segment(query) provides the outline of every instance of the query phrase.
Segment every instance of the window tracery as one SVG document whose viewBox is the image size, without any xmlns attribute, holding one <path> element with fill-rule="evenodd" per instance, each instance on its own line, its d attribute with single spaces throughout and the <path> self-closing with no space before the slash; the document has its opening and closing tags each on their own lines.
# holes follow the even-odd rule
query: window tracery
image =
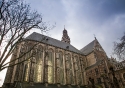
<svg viewBox="0 0 125 88">
<path fill-rule="evenodd" d="M 29 52 L 25 55 L 20 60 L 26 60 L 23 66 L 20 67 L 24 70 L 22 72 L 25 72 L 22 74 L 23 77 L 22 77 L 22 80 L 24 80 L 24 81 L 29 81 L 29 72 L 30 72 L 30 65 L 31 63 L 30 63 L 30 59 L 28 59 L 30 57 L 30 54 L 31 52 Z M 22 45 L 21 50 L 20 50 L 20 55 L 24 54 L 26 52 L 29 50 L 29 47 L 25 45 Z M 19 70 L 19 69 L 17 68 Z M 23 66 L 24 66 L 24 67 Z"/>
<path fill-rule="evenodd" d="M 72 80 L 73 74 L 72 73 L 72 69 L 71 58 L 70 54 L 67 54 L 66 57 L 66 63 L 65 61 L 66 65 L 66 78 L 67 84 L 73 84 Z"/>
<path fill-rule="evenodd" d="M 40 44 L 37 48 L 37 52 L 36 59 L 37 59 L 35 69 L 35 82 L 42 82 L 42 77 L 43 73 L 42 75 L 43 68 L 42 63 L 43 65 L 43 57 L 42 59 L 43 55 L 43 48 Z"/>
<path fill-rule="evenodd" d="M 30 61 L 31 61 L 30 71 L 29 78 L 30 76 L 29 81 L 33 82 L 34 80 L 34 72 L 35 68 L 36 58 L 34 57 L 32 57 Z"/>
<path fill-rule="evenodd" d="M 56 76 L 57 80 L 56 78 L 57 83 L 63 84 L 64 82 L 64 75 L 63 62 L 63 53 L 62 52 L 58 52 L 60 53 L 56 53 L 58 54 L 58 58 L 56 58 L 56 65 L 57 69 L 56 67 L 57 78 Z"/>
<path fill-rule="evenodd" d="M 54 56 L 53 58 L 54 54 L 52 49 L 51 48 L 48 52 L 48 65 L 47 63 L 48 69 L 48 83 L 53 83 L 54 78 L 53 71 L 54 67 L 53 69 L 53 64 Z"/>
<path fill-rule="evenodd" d="M 82 81 L 81 79 L 82 75 L 81 77 L 81 72 L 80 69 L 81 71 L 80 67 L 81 69 L 80 65 L 81 66 L 79 61 L 80 61 L 78 57 L 76 55 L 74 58 L 74 70 L 75 76 L 76 84 L 81 84 L 81 80 Z"/>
<path fill-rule="evenodd" d="M 24 75 L 24 81 L 28 81 L 29 79 L 29 72 L 30 64 L 30 60 L 28 59 L 25 65 L 24 72 L 25 72 Z"/>
</svg>

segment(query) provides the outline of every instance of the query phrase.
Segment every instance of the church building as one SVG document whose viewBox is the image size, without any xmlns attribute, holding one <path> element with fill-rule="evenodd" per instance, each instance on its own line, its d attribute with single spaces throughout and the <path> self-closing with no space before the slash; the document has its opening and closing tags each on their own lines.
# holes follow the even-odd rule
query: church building
<svg viewBox="0 0 125 88">
<path fill-rule="evenodd" d="M 24 39 L 24 41 L 17 45 L 15 51 L 14 51 L 12 56 L 11 61 L 15 61 L 14 62 L 10 64 L 10 66 L 7 71 L 5 79 L 3 86 L 3 88 L 60 88 L 95 88 L 100 85 L 100 88 L 112 88 L 112 85 L 108 85 L 111 84 L 108 79 L 109 67 L 108 62 L 108 58 L 104 50 L 96 38 L 91 42 L 80 50 L 76 49 L 75 47 L 70 44 L 71 41 L 67 31 L 64 27 L 63 34 L 61 41 L 41 34 L 34 32 L 30 35 Z M 19 56 L 20 58 L 15 60 L 15 58 L 18 58 Z M 18 63 L 17 65 L 12 65 L 15 64 Z"/>
<path fill-rule="evenodd" d="M 26 88 L 30 86 L 32 86 L 35 88 L 40 88 L 40 87 L 37 86 L 41 86 L 41 88 L 47 87 L 55 86 L 54 88 L 62 87 L 66 88 L 71 86 L 76 88 L 77 87 L 81 88 L 84 84 L 85 86 L 85 57 L 82 52 L 81 52 L 73 46 L 70 43 L 70 39 L 68 35 L 68 33 L 66 29 L 64 29 L 63 32 L 62 40 L 60 41 L 52 38 L 35 32 L 28 36 L 17 48 L 13 54 L 11 60 L 13 60 L 18 57 L 20 56 L 30 49 L 34 44 L 34 43 L 38 43 L 37 44 L 34 49 L 29 52 L 21 58 L 15 61 L 14 63 L 22 61 L 24 61 L 24 62 L 14 66 L 8 68 L 8 69 L 5 80 L 4 85 L 7 86 L 6 88 L 9 88 L 9 86 L 15 86 L 19 86 L 19 84 L 25 88 L 24 86 L 26 86 Z M 36 52 L 35 56 L 29 57 L 32 52 Z"/>
</svg>

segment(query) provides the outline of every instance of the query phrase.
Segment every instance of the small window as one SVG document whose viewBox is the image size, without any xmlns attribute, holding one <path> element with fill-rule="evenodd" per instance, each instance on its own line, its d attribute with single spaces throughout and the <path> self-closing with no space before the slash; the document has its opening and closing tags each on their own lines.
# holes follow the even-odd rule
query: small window
<svg viewBox="0 0 125 88">
<path fill-rule="evenodd" d="M 96 67 L 95 72 L 97 76 L 98 74 L 98 69 Z"/>
<path fill-rule="evenodd" d="M 98 85 L 99 84 L 103 83 L 101 82 L 101 78 L 97 78 Z"/>
<path fill-rule="evenodd" d="M 106 67 L 105 69 L 104 67 L 104 72 L 107 73 Z"/>
<path fill-rule="evenodd" d="M 69 46 L 66 46 L 66 49 L 69 49 Z"/>
</svg>

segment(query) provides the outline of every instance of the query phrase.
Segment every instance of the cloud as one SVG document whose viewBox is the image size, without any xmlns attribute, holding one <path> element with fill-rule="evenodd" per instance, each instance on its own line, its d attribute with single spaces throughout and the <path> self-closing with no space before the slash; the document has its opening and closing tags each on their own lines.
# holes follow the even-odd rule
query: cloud
<svg viewBox="0 0 125 88">
<path fill-rule="evenodd" d="M 66 20 L 66 27 L 68 31 L 71 38 L 71 43 L 76 47 L 79 49 L 83 47 L 93 40 L 94 39 L 94 35 L 92 34 L 95 34 L 97 38 L 102 45 L 106 51 L 109 57 L 112 52 L 113 52 L 112 50 L 113 46 L 113 42 L 123 33 L 125 26 L 125 21 L 124 23 L 125 15 L 125 10 L 124 1 L 122 0 L 118 2 L 117 1 L 113 1 L 103 0 L 104 1 L 97 0 L 93 1 L 89 0 L 85 0 L 79 1 L 74 0 L 70 1 L 72 0 L 65 1 L 67 0 L 62 0 L 63 5 L 65 9 L 66 13 L 67 14 L 65 18 Z"/>
</svg>

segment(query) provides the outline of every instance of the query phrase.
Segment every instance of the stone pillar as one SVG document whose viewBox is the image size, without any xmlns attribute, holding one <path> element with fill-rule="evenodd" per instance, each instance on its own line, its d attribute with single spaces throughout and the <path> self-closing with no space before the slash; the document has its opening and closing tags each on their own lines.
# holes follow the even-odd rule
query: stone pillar
<svg viewBox="0 0 125 88">
<path fill-rule="evenodd" d="M 43 53 L 42 60 L 43 58 L 42 65 L 42 69 L 43 67 L 42 72 L 42 82 L 44 82 L 44 80 L 45 76 L 44 78 L 45 70 L 45 51 L 43 49 Z"/>
<path fill-rule="evenodd" d="M 54 78 L 53 83 L 56 83 L 56 67 L 55 62 L 56 64 L 55 60 L 56 62 L 55 58 L 56 60 L 56 49 L 55 47 L 53 54 L 54 55 L 53 58 L 54 59 L 53 62 L 53 80 Z"/>
</svg>

